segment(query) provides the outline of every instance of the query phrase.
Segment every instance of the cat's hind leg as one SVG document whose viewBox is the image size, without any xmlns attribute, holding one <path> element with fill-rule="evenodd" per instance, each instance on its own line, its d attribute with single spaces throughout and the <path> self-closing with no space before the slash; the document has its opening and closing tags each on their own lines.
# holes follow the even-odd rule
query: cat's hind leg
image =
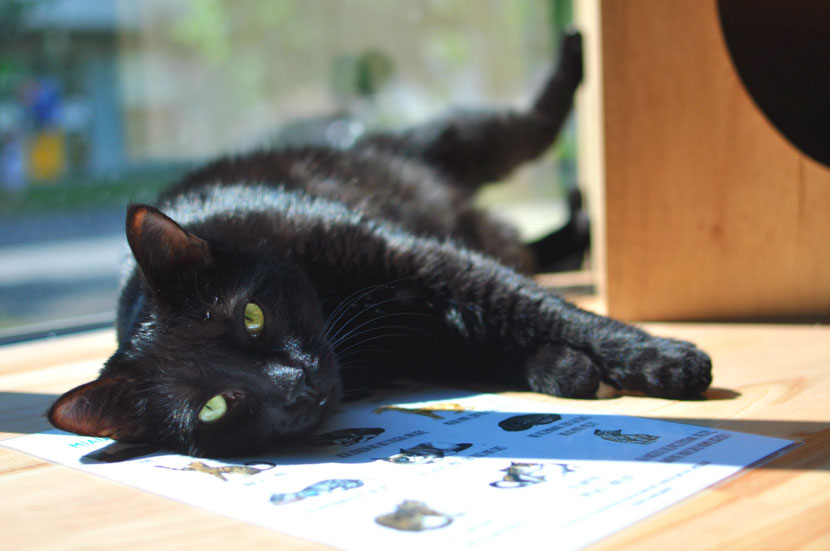
<svg viewBox="0 0 830 551">
<path fill-rule="evenodd" d="M 448 175 L 453 183 L 472 191 L 484 184 L 499 180 L 523 163 L 537 157 L 554 142 L 573 104 L 574 94 L 582 78 L 582 42 L 580 33 L 573 31 L 567 33 L 561 43 L 556 68 L 530 107 L 524 110 L 460 111 L 454 112 L 445 117 L 399 133 L 379 133 L 366 136 L 355 147 L 368 149 L 377 148 L 420 159 Z"/>
</svg>

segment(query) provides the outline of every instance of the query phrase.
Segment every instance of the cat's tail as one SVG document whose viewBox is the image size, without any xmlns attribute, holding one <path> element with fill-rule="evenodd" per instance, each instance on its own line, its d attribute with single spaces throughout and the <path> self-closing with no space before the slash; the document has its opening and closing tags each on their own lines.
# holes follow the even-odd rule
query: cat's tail
<svg viewBox="0 0 830 551">
<path fill-rule="evenodd" d="M 583 206 L 582 195 L 577 187 L 570 191 L 568 198 L 569 217 L 566 224 L 552 233 L 528 244 L 536 260 L 536 272 L 557 272 L 577 270 L 581 268 L 584 258 L 590 247 L 590 224 L 588 215 Z"/>
</svg>

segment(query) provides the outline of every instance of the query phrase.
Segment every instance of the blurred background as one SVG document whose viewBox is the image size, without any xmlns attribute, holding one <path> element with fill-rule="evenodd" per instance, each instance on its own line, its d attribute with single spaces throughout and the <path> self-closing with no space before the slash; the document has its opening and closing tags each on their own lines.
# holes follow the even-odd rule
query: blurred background
<svg viewBox="0 0 830 551">
<path fill-rule="evenodd" d="M 0 0 L 0 342 L 112 323 L 125 242 L 122 231 L 126 201 L 152 201 L 158 191 L 194 165 L 219 155 L 270 145 L 321 142 L 345 148 L 368 129 L 400 127 L 443 112 L 452 105 L 521 105 L 529 100 L 551 66 L 562 30 L 572 21 L 571 0 L 409 0 L 400 3 L 375 0 L 251 0 Z M 564 222 L 567 212 L 563 199 L 576 180 L 576 126 L 572 119 L 545 160 L 482 193 L 481 204 L 518 223 L 527 239 L 549 232 Z"/>
</svg>

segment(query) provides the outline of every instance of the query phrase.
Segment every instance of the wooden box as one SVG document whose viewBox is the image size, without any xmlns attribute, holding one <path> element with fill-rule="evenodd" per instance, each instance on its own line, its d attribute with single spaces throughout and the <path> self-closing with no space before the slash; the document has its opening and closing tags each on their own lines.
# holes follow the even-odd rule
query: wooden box
<svg viewBox="0 0 830 551">
<path fill-rule="evenodd" d="M 715 0 L 607 0 L 600 3 L 581 5 L 579 16 L 586 35 L 586 88 L 580 108 L 584 177 L 599 185 L 587 196 L 595 211 L 595 260 L 610 316 L 631 320 L 753 319 L 827 316 L 830 312 L 830 169 L 801 153 L 768 121 L 747 92 L 733 65 L 723 36 Z"/>
</svg>

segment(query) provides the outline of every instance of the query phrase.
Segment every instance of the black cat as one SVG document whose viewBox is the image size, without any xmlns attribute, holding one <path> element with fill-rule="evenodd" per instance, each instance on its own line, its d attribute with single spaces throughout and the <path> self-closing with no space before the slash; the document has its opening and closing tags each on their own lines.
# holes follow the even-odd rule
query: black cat
<svg viewBox="0 0 830 551">
<path fill-rule="evenodd" d="M 518 272 L 532 269 L 532 251 L 519 244 L 515 232 L 472 207 L 472 192 L 539 154 L 553 142 L 566 116 L 582 74 L 580 36 L 572 33 L 563 40 L 557 69 L 529 110 L 458 114 L 399 134 L 370 134 L 347 150 L 319 147 L 264 152 L 221 160 L 190 174 L 160 197 L 158 208 L 134 204 L 127 209 L 126 234 L 135 262 L 123 287 L 118 310 L 118 349 L 105 365 L 98 379 L 65 393 L 49 410 L 49 420 L 57 427 L 76 433 L 154 444 L 190 454 L 215 456 L 259 451 L 314 429 L 337 405 L 343 389 L 393 376 L 451 375 L 464 380 L 494 379 L 548 394 L 573 397 L 594 397 L 601 383 L 665 397 L 698 396 L 710 383 L 710 358 L 691 344 L 652 336 L 634 327 L 577 309 Z"/>
</svg>

